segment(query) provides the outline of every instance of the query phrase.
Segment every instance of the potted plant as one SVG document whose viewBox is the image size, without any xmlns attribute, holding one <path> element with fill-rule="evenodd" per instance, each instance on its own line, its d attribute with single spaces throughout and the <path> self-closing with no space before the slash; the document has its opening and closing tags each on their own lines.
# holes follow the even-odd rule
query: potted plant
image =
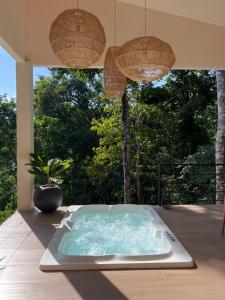
<svg viewBox="0 0 225 300">
<path fill-rule="evenodd" d="M 65 171 L 71 167 L 73 160 L 69 160 L 51 159 L 47 163 L 42 159 L 40 155 L 31 154 L 31 161 L 27 164 L 30 168 L 29 172 L 34 175 L 40 179 L 42 178 L 46 183 L 46 184 L 38 186 L 35 191 L 33 197 L 34 202 L 35 206 L 43 212 L 47 213 L 55 211 L 61 205 L 63 201 L 63 193 L 61 189 L 58 185 L 63 182 L 62 177 Z"/>
</svg>

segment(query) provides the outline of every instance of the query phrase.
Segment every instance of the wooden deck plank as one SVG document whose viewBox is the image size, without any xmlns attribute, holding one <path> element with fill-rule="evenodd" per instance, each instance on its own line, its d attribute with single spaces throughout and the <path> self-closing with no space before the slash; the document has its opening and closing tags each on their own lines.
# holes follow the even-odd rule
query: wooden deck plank
<svg viewBox="0 0 225 300">
<path fill-rule="evenodd" d="M 44 299 L 65 300 L 81 299 L 94 300 L 124 300 L 128 299 L 141 300 L 202 300 L 221 300 L 225 298 L 225 238 L 220 237 L 220 232 L 222 216 L 222 207 L 212 206 L 181 206 L 169 210 L 157 209 L 161 216 L 194 258 L 198 268 L 190 270 L 138 270 L 108 271 L 58 272 L 44 273 L 39 270 L 39 263 L 44 251 L 64 214 L 65 208 L 62 208 L 53 215 L 42 215 L 35 211 L 31 213 L 16 214 L 0 227 L 0 300 L 40 300 Z"/>
</svg>

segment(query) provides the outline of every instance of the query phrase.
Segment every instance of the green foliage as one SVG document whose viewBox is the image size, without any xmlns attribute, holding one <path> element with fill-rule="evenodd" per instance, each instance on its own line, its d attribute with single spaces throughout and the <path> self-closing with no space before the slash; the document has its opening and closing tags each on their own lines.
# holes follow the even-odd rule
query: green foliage
<svg viewBox="0 0 225 300">
<path fill-rule="evenodd" d="M 138 85 L 130 81 L 128 85 L 130 109 L 131 155 L 132 197 L 136 203 L 137 157 L 139 157 L 139 169 L 143 202 L 157 203 L 157 164 L 185 163 L 192 155 L 196 154 L 196 163 L 200 163 L 200 158 L 197 154 L 203 148 L 214 144 L 216 128 L 216 107 L 215 78 L 213 72 L 173 71 L 167 78 L 163 86 L 156 87 L 151 84 Z M 121 115 L 121 103 L 116 101 L 106 104 L 104 116 L 94 121 L 92 129 L 100 138 L 98 146 L 94 148 L 95 154 L 88 168 L 88 173 L 92 183 L 106 199 L 110 199 L 113 203 L 122 201 L 123 174 L 122 169 L 122 131 L 120 119 Z M 206 191 L 210 191 L 208 198 L 196 191 L 204 190 L 204 184 L 208 184 L 206 177 L 214 178 L 212 172 L 206 169 L 207 175 L 202 179 L 202 183 L 196 178 L 199 176 L 192 177 L 193 181 L 189 180 L 186 167 L 185 176 L 172 170 L 165 170 L 166 192 L 175 203 L 195 202 L 201 200 L 212 201 L 213 191 L 213 180 Z M 204 163 L 210 163 L 213 158 L 213 153 L 208 157 L 204 157 Z M 185 190 L 189 191 L 186 195 L 182 194 Z"/>
<path fill-rule="evenodd" d="M 46 160 L 50 157 L 57 157 L 64 160 L 69 157 L 76 162 L 76 166 L 72 165 L 62 185 L 64 192 L 64 198 L 65 204 L 80 203 L 88 204 L 89 203 L 99 203 L 99 198 L 90 182 L 89 177 L 86 170 L 87 164 L 93 156 L 93 149 L 98 143 L 98 137 L 91 129 L 93 119 L 101 117 L 105 103 L 102 91 L 102 74 L 97 70 L 80 70 L 58 69 L 52 69 L 50 78 L 43 77 L 36 83 L 35 90 L 35 152 L 38 153 Z M 49 95 L 49 88 L 51 92 Z"/>
<path fill-rule="evenodd" d="M 2 223 L 12 215 L 16 209 L 16 199 L 15 192 L 13 195 L 13 193 L 10 195 L 7 196 L 11 196 L 7 199 L 7 203 L 5 207 L 4 206 L 4 210 L 0 210 L 0 224 Z"/>
<path fill-rule="evenodd" d="M 5 96 L 0 96 L 0 153 L 0 210 L 0 224 L 11 215 L 14 211 L 16 207 L 16 112 L 15 103 L 14 99 L 10 99 Z"/>
<path fill-rule="evenodd" d="M 94 154 L 87 167 L 87 172 L 92 185 L 101 201 L 104 203 L 117 203 L 121 202 L 123 192 L 122 187 L 123 182 L 122 159 L 123 155 L 122 150 L 123 145 L 122 140 L 121 106 L 121 101 L 115 101 L 107 104 L 104 111 L 104 116 L 98 119 L 93 119 L 91 130 L 96 133 L 99 138 L 99 144 L 93 148 Z"/>
<path fill-rule="evenodd" d="M 215 76 L 214 72 L 202 71 L 186 71 L 173 71 L 163 80 L 156 83 L 140 84 L 128 81 L 127 88 L 130 107 L 131 161 L 131 172 L 132 202 L 137 203 L 137 180 L 139 175 L 141 186 L 141 197 L 144 202 L 154 204 L 157 200 L 157 167 L 159 163 L 168 165 L 162 168 L 162 181 L 164 197 L 174 203 L 184 203 L 209 202 L 213 201 L 214 186 L 212 169 L 207 167 L 181 166 L 185 163 L 214 163 L 214 146 L 216 130 L 216 95 Z M 64 191 L 64 204 L 119 203 L 123 202 L 123 179 L 122 156 L 123 146 L 121 112 L 121 101 L 106 101 L 103 90 L 103 75 L 101 70 L 95 70 L 51 69 L 49 77 L 42 77 L 35 83 L 35 153 L 39 154 L 43 163 L 41 170 L 35 169 L 38 184 L 45 184 L 48 179 L 58 177 L 51 173 L 54 165 L 69 158 L 75 162 L 66 172 L 62 187 Z M 9 197 L 1 198 L 16 188 L 16 114 L 15 101 L 6 97 L 0 97 L 0 177 L 0 216 L 8 216 L 15 207 L 15 193 Z M 59 161 L 51 161 L 47 164 L 49 157 L 57 157 Z M 171 167 L 174 162 L 178 167 Z M 198 175 L 198 171 L 204 175 Z"/>
<path fill-rule="evenodd" d="M 173 125 L 176 121 L 176 117 L 168 105 L 159 106 L 140 103 L 130 98 L 130 115 L 131 147 L 131 163 L 132 185 L 132 193 L 134 200 L 136 197 L 136 170 L 137 148 L 138 144 L 141 152 L 140 165 L 143 199 L 147 201 L 156 202 L 156 164 L 161 160 L 171 159 L 164 154 L 170 152 L 170 158 L 175 150 L 173 149 L 176 141 L 174 140 L 175 132 Z M 90 163 L 88 169 L 89 178 L 98 191 L 99 195 L 103 195 L 113 203 L 117 203 L 122 201 L 123 190 L 122 147 L 123 147 L 122 138 L 121 109 L 121 101 L 114 101 L 105 108 L 105 117 L 93 121 L 92 125 L 92 129 L 100 138 L 98 146 L 93 149 L 95 154 Z"/>
<path fill-rule="evenodd" d="M 29 172 L 37 177 L 43 177 L 48 185 L 48 186 L 52 186 L 56 183 L 58 184 L 62 184 L 63 173 L 70 168 L 73 161 L 72 159 L 69 160 L 51 159 L 46 163 L 41 157 L 40 155 L 36 154 L 31 154 L 31 159 L 30 163 L 25 164 L 29 166 L 30 166 Z"/>
<path fill-rule="evenodd" d="M 193 202 L 204 203 L 214 203 L 215 195 L 215 176 L 216 172 L 214 164 L 215 164 L 215 149 L 214 145 L 207 145 L 199 148 L 195 154 L 189 156 L 184 163 L 187 164 L 183 169 L 181 175 L 185 180 L 188 184 L 187 188 L 190 192 L 189 193 L 189 199 Z M 208 165 L 204 165 L 207 161 Z"/>
</svg>

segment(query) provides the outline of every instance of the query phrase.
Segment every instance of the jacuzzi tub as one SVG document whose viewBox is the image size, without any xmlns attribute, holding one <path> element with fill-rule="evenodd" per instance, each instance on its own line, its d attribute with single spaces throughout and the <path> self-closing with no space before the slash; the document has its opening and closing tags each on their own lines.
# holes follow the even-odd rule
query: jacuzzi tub
<svg viewBox="0 0 225 300">
<path fill-rule="evenodd" d="M 194 266 L 193 260 L 174 235 L 151 206 L 141 205 L 87 205 L 85 206 L 71 206 L 66 213 L 53 238 L 43 256 L 40 263 L 40 269 L 44 271 L 59 270 L 82 270 L 105 269 L 129 269 L 152 268 L 189 268 Z"/>
</svg>

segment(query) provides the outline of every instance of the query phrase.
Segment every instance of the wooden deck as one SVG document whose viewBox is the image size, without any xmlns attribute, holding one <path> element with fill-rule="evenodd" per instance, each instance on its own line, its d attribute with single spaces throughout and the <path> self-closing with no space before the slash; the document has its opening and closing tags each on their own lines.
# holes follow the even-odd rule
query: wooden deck
<svg viewBox="0 0 225 300">
<path fill-rule="evenodd" d="M 98 300 L 123 300 L 128 299 L 165 300 L 225 300 L 225 239 L 220 236 L 222 213 L 222 208 L 214 206 L 182 206 L 167 210 L 156 208 L 159 213 L 193 257 L 198 267 L 197 269 L 187 270 L 154 270 L 106 271 L 60 272 L 44 273 L 39 270 L 39 261 L 55 230 L 55 226 L 62 219 L 64 212 L 63 208 L 51 215 L 43 215 L 35 211 L 31 213 L 16 214 L 0 227 L 0 300 L 71 300 L 75 299 Z"/>
</svg>

